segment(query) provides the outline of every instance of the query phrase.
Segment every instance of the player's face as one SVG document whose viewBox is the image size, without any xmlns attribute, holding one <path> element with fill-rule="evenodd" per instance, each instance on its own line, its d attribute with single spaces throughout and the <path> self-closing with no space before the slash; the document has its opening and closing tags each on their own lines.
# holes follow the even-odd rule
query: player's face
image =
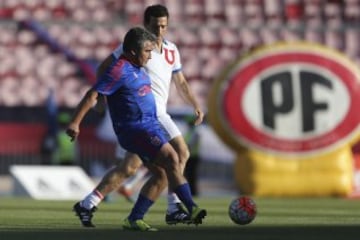
<svg viewBox="0 0 360 240">
<path fill-rule="evenodd" d="M 155 35 L 156 35 L 157 38 L 161 40 L 163 39 L 167 31 L 168 25 L 168 18 L 166 17 L 161 17 L 157 18 L 155 17 L 151 17 L 149 23 L 145 26 L 147 29 L 149 31 Z"/>
<path fill-rule="evenodd" d="M 144 47 L 141 49 L 137 55 L 137 64 L 141 66 L 145 66 L 149 59 L 151 59 L 151 52 L 154 48 L 154 43 L 150 41 L 145 41 L 144 43 Z"/>
</svg>

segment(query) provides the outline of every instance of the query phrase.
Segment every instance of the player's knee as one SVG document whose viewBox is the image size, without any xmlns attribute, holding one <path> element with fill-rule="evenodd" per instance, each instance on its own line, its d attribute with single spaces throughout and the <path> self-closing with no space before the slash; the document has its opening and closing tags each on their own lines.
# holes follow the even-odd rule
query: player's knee
<svg viewBox="0 0 360 240">
<path fill-rule="evenodd" d="M 119 167 L 119 171 L 124 174 L 125 177 L 127 178 L 132 176 L 135 175 L 135 174 L 137 170 L 137 168 L 133 166 L 129 165 L 123 165 L 123 167 L 122 165 L 120 169 Z"/>
<path fill-rule="evenodd" d="M 169 172 L 173 172 L 180 171 L 181 169 L 181 167 L 178 153 L 173 148 L 169 147 L 164 147 L 159 158 L 158 157 L 157 162 L 167 173 Z"/>
<path fill-rule="evenodd" d="M 182 147 L 184 148 L 180 148 L 178 153 L 179 155 L 180 164 L 181 163 L 186 163 L 190 156 L 190 153 L 188 148 L 186 147 Z"/>
<path fill-rule="evenodd" d="M 168 169 L 172 171 L 176 171 L 176 170 L 180 169 L 180 160 L 179 156 L 175 153 L 173 154 L 171 154 L 169 158 L 167 164 L 168 162 Z"/>
<path fill-rule="evenodd" d="M 128 167 L 126 170 L 126 176 L 129 177 L 130 177 L 136 174 L 137 170 L 137 168 L 132 167 Z"/>
</svg>

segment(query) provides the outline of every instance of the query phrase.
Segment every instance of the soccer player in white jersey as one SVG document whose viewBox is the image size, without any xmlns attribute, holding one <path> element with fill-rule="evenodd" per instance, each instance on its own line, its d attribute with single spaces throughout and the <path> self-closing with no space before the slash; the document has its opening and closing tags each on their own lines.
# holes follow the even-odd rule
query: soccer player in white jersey
<svg viewBox="0 0 360 240">
<path fill-rule="evenodd" d="M 179 155 L 179 160 L 182 172 L 189 157 L 189 151 L 185 141 L 180 131 L 167 112 L 166 108 L 171 81 L 174 81 L 175 85 L 187 102 L 193 106 L 196 119 L 193 124 L 198 125 L 203 121 L 204 114 L 194 96 L 182 72 L 181 67 L 180 54 L 175 44 L 164 39 L 168 26 L 169 13 L 166 7 L 161 5 L 153 5 L 146 8 L 144 15 L 144 27 L 157 36 L 157 43 L 155 48 L 152 52 L 152 59 L 150 59 L 145 67 L 150 77 L 155 98 L 158 118 L 168 135 L 169 142 Z M 74 209 L 84 227 L 93 227 L 92 220 L 93 213 L 98 205 L 106 195 L 118 188 L 125 178 L 133 175 L 142 164 L 138 156 L 135 154 L 128 152 L 124 160 L 109 170 L 95 189 L 81 201 L 74 205 Z M 188 213 L 175 193 L 169 192 L 168 197 L 168 208 L 166 214 L 165 220 L 167 224 L 185 223 L 189 223 L 189 217 Z M 122 47 L 121 44 L 109 57 L 102 62 L 98 69 L 98 75 L 102 73 L 112 62 L 114 57 L 118 57 L 121 55 Z M 167 180 L 164 175 L 163 181 L 155 183 L 150 192 L 154 198 L 158 197 L 167 185 Z"/>
</svg>

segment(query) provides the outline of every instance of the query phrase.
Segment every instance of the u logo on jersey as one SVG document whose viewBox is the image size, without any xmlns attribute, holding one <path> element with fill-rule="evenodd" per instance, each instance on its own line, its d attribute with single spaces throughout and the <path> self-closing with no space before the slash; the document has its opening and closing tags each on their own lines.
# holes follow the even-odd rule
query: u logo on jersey
<svg viewBox="0 0 360 240">
<path fill-rule="evenodd" d="M 164 48 L 165 54 L 165 58 L 167 62 L 171 65 L 174 63 L 175 59 L 175 55 L 174 50 L 170 50 L 166 48 Z"/>
</svg>

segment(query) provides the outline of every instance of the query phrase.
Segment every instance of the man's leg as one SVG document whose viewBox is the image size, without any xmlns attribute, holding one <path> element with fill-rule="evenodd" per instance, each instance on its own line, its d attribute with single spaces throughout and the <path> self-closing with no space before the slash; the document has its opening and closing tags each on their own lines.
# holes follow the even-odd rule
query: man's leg
<svg viewBox="0 0 360 240">
<path fill-rule="evenodd" d="M 182 174 L 178 156 L 175 150 L 170 144 L 166 143 L 161 148 L 155 161 L 152 162 L 153 166 L 159 166 L 165 171 L 168 182 L 169 189 L 175 189 L 175 192 L 185 205 L 190 215 L 188 219 L 189 223 L 199 224 L 202 223 L 202 219 L 206 216 L 206 210 L 199 208 L 194 202 L 192 198 L 189 185 L 186 181 Z M 143 187 L 136 203 L 129 216 L 124 221 L 123 228 L 126 229 L 144 231 L 153 231 L 155 229 L 146 224 L 143 219 L 145 214 L 159 196 L 166 186 L 166 183 L 163 171 L 154 171 L 155 169 L 149 166 L 149 170 L 152 172 L 152 176 Z"/>
<path fill-rule="evenodd" d="M 176 224 L 180 222 L 187 222 L 188 217 L 187 216 L 188 213 L 186 212 L 184 207 L 177 195 L 171 190 L 173 189 L 168 188 L 168 195 L 167 197 L 168 201 L 168 205 L 165 220 L 167 224 Z M 179 157 L 179 161 L 181 172 L 183 173 L 187 162 L 189 157 L 189 151 L 186 143 L 184 139 L 181 135 L 180 135 L 170 140 L 169 144 L 170 143 L 177 153 Z"/>
<path fill-rule="evenodd" d="M 190 157 L 187 163 L 186 167 L 184 171 L 184 175 L 187 179 L 189 183 L 192 195 L 194 196 L 198 196 L 199 195 L 198 184 L 198 168 L 200 161 L 200 160 L 199 156 L 190 156 Z"/>
<path fill-rule="evenodd" d="M 151 173 L 151 176 L 144 185 L 141 190 L 137 200 L 128 217 L 124 221 L 123 228 L 128 230 L 147 231 L 156 231 L 156 229 L 152 227 L 143 220 L 144 216 L 149 209 L 160 195 L 167 185 L 167 181 L 165 172 L 163 169 L 152 164 L 146 165 Z"/>
<path fill-rule="evenodd" d="M 133 175 L 136 171 L 142 164 L 141 160 L 139 158 L 136 154 L 127 153 L 124 160 L 109 170 L 102 179 L 100 183 L 96 187 L 96 188 L 81 201 L 76 203 L 73 209 L 76 213 L 82 223 L 84 227 L 94 227 L 91 221 L 94 211 L 96 211 L 97 207 L 107 194 L 118 188 L 125 179 Z"/>
<path fill-rule="evenodd" d="M 136 196 L 135 191 L 137 191 L 138 187 L 143 185 L 143 183 L 147 180 L 149 173 L 148 169 L 144 166 L 140 166 L 134 175 L 124 181 L 120 187 L 117 192 L 124 196 L 129 202 L 135 202 Z"/>
<path fill-rule="evenodd" d="M 202 223 L 202 219 L 206 216 L 206 210 L 199 208 L 194 202 L 191 194 L 190 187 L 182 173 L 183 169 L 180 164 L 179 158 L 176 152 L 173 147 L 169 144 L 162 145 L 162 147 L 155 163 L 164 168 L 167 176 L 169 188 L 171 190 L 173 190 L 186 207 L 190 215 L 190 219 L 193 223 L 198 224 Z"/>
</svg>

